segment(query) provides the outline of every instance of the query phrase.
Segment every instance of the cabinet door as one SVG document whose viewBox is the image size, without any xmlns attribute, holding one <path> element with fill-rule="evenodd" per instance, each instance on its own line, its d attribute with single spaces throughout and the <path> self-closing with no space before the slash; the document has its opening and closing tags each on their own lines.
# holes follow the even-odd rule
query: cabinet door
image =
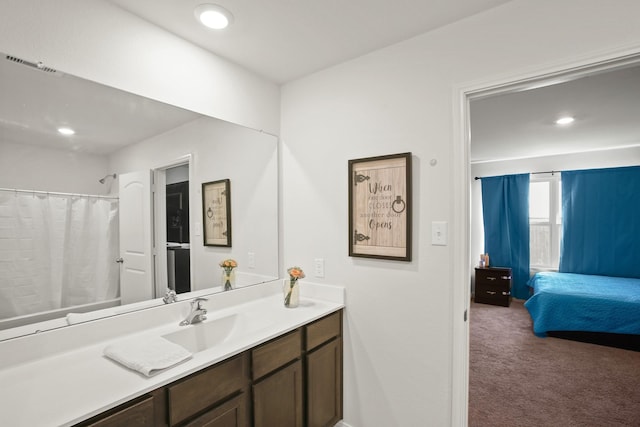
<svg viewBox="0 0 640 427">
<path fill-rule="evenodd" d="M 338 338 L 307 354 L 307 414 L 309 427 L 321 427 L 334 426 L 342 417 L 342 339 Z"/>
<path fill-rule="evenodd" d="M 299 360 L 267 377 L 253 385 L 254 427 L 301 427 L 303 423 L 302 382 L 302 365 Z"/>
<path fill-rule="evenodd" d="M 249 427 L 247 414 L 246 401 L 246 393 L 242 394 L 219 406 L 213 409 L 191 422 L 185 425 L 185 427 Z"/>
</svg>

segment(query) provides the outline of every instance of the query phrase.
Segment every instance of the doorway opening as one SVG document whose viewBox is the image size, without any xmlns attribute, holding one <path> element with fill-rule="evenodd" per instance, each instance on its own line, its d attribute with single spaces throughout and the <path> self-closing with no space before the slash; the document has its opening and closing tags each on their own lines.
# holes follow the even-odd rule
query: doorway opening
<svg viewBox="0 0 640 427">
<path fill-rule="evenodd" d="M 189 164 L 178 166 L 166 169 L 166 183 L 165 187 L 166 193 L 165 199 L 166 209 L 167 269 L 168 287 L 178 293 L 191 292 L 190 269 L 189 202 Z"/>
<path fill-rule="evenodd" d="M 191 182 L 191 156 L 186 156 L 169 165 L 154 169 L 154 249 L 155 283 L 156 296 L 163 295 L 168 289 L 180 293 L 190 292 L 193 288 L 193 258 L 191 250 L 193 223 L 190 219 L 191 215 L 190 203 L 193 197 L 190 190 Z"/>
<path fill-rule="evenodd" d="M 462 144 L 464 172 L 461 176 L 461 191 L 466 199 L 459 202 L 468 207 L 462 220 L 466 231 L 466 242 L 461 242 L 460 253 L 464 262 L 464 286 L 470 288 L 472 271 L 477 257 L 476 253 L 483 252 L 481 248 L 483 236 L 474 232 L 477 227 L 482 227 L 481 218 L 481 199 L 479 195 L 480 182 L 472 180 L 474 176 L 489 176 L 536 172 L 536 169 L 526 171 L 521 169 L 527 161 L 525 157 L 514 156 L 508 160 L 509 164 L 503 169 L 499 170 L 487 159 L 478 162 L 473 166 L 473 139 L 470 135 L 478 134 L 478 129 L 472 126 L 473 105 L 475 101 L 517 93 L 533 92 L 537 89 L 549 89 L 562 83 L 570 83 L 586 77 L 592 77 L 627 68 L 640 64 L 640 59 L 636 52 L 623 57 L 594 60 L 588 64 L 552 72 L 540 76 L 505 82 L 500 85 L 489 85 L 461 91 L 463 107 L 461 111 L 460 140 Z M 464 365 L 464 370 L 456 378 L 466 383 L 462 386 L 469 393 L 463 393 L 467 399 L 466 403 L 468 413 L 468 396 L 472 391 L 468 389 L 469 367 L 470 369 L 469 328 L 467 324 L 462 327 L 465 332 L 457 349 L 464 349 L 462 354 L 453 357 Z M 529 157 L 537 159 L 533 162 L 542 171 L 559 169 L 553 166 L 549 167 L 544 166 L 543 153 Z M 469 297 L 471 290 L 466 288 L 465 292 L 457 293 L 465 310 L 469 309 Z M 622 151 L 633 146 L 621 144 L 608 149 Z M 592 164 L 581 167 L 572 165 L 568 168 L 579 169 L 597 167 Z M 590 151 L 602 153 L 603 147 L 592 147 Z M 473 212 L 480 212 L 480 219 L 476 216 Z M 566 169 L 567 162 L 559 166 Z M 567 99 L 564 95 L 559 95 L 558 98 Z M 499 122 L 494 125 L 500 126 Z"/>
</svg>

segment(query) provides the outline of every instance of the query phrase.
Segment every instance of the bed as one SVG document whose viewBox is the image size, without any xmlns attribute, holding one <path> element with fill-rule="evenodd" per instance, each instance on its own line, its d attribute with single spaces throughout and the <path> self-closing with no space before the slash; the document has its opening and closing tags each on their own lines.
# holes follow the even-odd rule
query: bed
<svg viewBox="0 0 640 427">
<path fill-rule="evenodd" d="M 538 336 L 545 336 L 556 331 L 572 331 L 632 335 L 640 335 L 640 279 L 551 272 L 539 272 L 528 283 L 534 293 L 524 304 L 532 317 L 534 333 Z"/>
</svg>

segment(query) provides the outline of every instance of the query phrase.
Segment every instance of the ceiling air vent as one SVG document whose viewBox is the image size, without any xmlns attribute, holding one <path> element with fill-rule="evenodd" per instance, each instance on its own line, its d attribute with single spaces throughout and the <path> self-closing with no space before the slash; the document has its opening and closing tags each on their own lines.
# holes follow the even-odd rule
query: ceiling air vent
<svg viewBox="0 0 640 427">
<path fill-rule="evenodd" d="M 30 67 L 44 72 L 57 74 L 57 70 L 53 68 L 45 66 L 42 62 L 35 63 L 27 61 L 23 59 L 10 55 L 6 55 L 6 59 L 12 62 Z"/>
</svg>

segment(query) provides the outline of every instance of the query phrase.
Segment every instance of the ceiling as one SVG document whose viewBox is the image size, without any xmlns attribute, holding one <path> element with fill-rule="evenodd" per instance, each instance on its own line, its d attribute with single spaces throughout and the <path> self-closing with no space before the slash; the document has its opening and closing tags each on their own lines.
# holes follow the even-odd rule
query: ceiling
<svg viewBox="0 0 640 427">
<path fill-rule="evenodd" d="M 325 0 L 321 1 L 301 0 L 107 0 L 112 3 L 174 34 L 279 84 L 287 82 L 418 35 L 508 2 L 508 0 Z M 640 144 L 640 102 L 640 72 L 635 68 L 587 77 L 563 84 L 491 97 L 471 102 L 471 158 L 473 162 L 541 156 Z M 227 8 L 234 16 L 233 24 L 224 31 L 206 29 L 196 22 L 193 11 L 196 5 L 207 2 L 214 3 Z M 573 114 L 577 119 L 573 125 L 561 128 L 553 123 L 559 114 Z"/>
<path fill-rule="evenodd" d="M 267 1 L 245 0 L 211 0 L 231 11 L 234 16 L 233 25 L 224 31 L 211 30 L 199 25 L 194 16 L 195 6 L 208 0 L 105 0 L 162 28 L 276 83 L 283 83 L 395 43 L 505 3 L 509 0 L 365 0 L 271 0 Z M 135 141 L 142 141 L 200 117 L 193 113 L 65 74 L 64 70 L 51 73 L 0 59 L 0 141 L 49 147 L 99 155 L 109 154 Z M 76 134 L 70 137 L 61 136 L 56 129 L 64 124 L 75 128 Z"/>
<path fill-rule="evenodd" d="M 395 0 L 312 1 L 308 0 L 212 0 L 232 11 L 236 19 L 227 32 L 218 32 L 198 26 L 192 10 L 201 0 L 106 0 L 214 53 L 278 83 L 283 83 L 507 2 L 507 0 Z M 471 102 L 471 162 L 530 157 L 640 144 L 640 66 L 598 74 L 557 85 L 481 98 Z M 36 141 L 40 144 L 99 154 L 110 153 L 131 142 L 149 138 L 197 118 L 196 114 L 57 72 L 52 74 L 0 60 L 0 140 L 17 142 Z M 56 126 L 67 124 L 83 123 L 73 138 L 64 138 L 55 131 Z M 560 128 L 553 123 L 559 114 L 573 114 L 577 119 L 573 125 Z"/>
<path fill-rule="evenodd" d="M 57 71 L 51 72 L 10 60 L 3 54 L 0 60 L 0 143 L 28 144 L 55 149 L 100 155 L 108 154 L 132 143 L 147 139 L 201 117 L 195 113 Z M 63 126 L 70 126 L 77 133 L 69 137 L 61 135 L 56 129 Z"/>
<path fill-rule="evenodd" d="M 631 66 L 594 74 L 563 83 L 529 90 L 492 96 L 470 101 L 471 135 L 471 163 L 545 156 L 636 146 L 640 146 L 640 65 Z M 561 126 L 554 123 L 556 119 L 566 115 L 575 117 L 573 124 Z"/>
<path fill-rule="evenodd" d="M 432 30 L 508 2 L 507 0 L 272 0 L 107 0 L 112 3 L 174 34 L 279 84 L 287 82 Z M 214 3 L 227 9 L 234 15 L 234 22 L 225 30 L 209 30 L 195 21 L 194 7 L 202 3 Z"/>
</svg>

